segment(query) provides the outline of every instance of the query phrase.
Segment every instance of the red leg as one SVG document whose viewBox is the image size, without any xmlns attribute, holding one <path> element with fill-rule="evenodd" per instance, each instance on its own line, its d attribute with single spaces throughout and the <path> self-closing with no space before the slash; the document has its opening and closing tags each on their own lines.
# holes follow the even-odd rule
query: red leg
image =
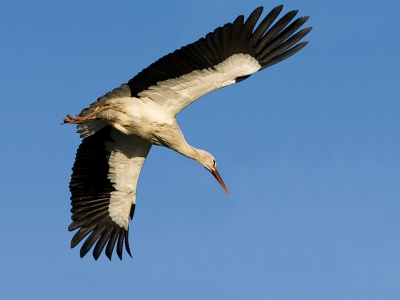
<svg viewBox="0 0 400 300">
<path fill-rule="evenodd" d="M 62 125 L 67 123 L 72 124 L 79 124 L 84 122 L 89 119 L 96 119 L 97 115 L 97 113 L 103 110 L 110 109 L 112 109 L 120 112 L 124 112 L 122 109 L 107 105 L 99 107 L 98 107 L 95 111 L 87 115 L 82 117 L 78 115 L 75 117 L 69 114 L 66 116 L 68 117 L 63 119 L 63 123 L 59 124 Z M 112 123 L 113 122 L 108 121 L 108 123 Z"/>
</svg>

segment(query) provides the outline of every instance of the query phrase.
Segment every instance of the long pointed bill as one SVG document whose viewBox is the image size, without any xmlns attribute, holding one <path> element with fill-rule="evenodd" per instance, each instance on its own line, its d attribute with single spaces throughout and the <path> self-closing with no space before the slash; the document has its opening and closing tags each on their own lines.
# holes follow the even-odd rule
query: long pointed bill
<svg viewBox="0 0 400 300">
<path fill-rule="evenodd" d="M 219 174 L 217 170 L 215 169 L 214 171 L 210 171 L 212 174 L 217 180 L 221 186 L 227 194 L 229 196 L 231 196 L 229 191 L 226 186 Z"/>
</svg>

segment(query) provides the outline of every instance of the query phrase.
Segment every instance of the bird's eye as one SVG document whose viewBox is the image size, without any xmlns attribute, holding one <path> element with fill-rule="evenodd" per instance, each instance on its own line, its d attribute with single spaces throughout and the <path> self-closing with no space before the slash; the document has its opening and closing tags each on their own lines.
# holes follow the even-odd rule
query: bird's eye
<svg viewBox="0 0 400 300">
<path fill-rule="evenodd" d="M 216 167 L 216 162 L 214 158 L 213 160 L 213 165 L 215 169 Z"/>
</svg>

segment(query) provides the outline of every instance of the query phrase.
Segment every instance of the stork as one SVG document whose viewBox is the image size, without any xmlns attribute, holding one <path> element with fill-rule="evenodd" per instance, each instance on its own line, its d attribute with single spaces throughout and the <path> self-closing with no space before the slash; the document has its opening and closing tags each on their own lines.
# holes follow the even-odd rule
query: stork
<svg viewBox="0 0 400 300">
<path fill-rule="evenodd" d="M 245 80 L 252 74 L 288 58 L 303 48 L 308 42 L 297 43 L 312 29 L 310 27 L 297 31 L 310 17 L 302 17 L 293 21 L 298 11 L 290 11 L 274 23 L 283 8 L 282 5 L 273 9 L 256 25 L 262 13 L 263 7 L 256 8 L 245 21 L 242 15 L 236 18 L 233 23 L 228 23 L 195 42 L 179 49 L 161 58 L 143 70 L 125 84 L 107 93 L 76 116 L 68 114 L 62 123 L 77 124 L 77 131 L 83 139 L 77 151 L 70 183 L 72 222 L 69 227 L 69 231 L 77 230 L 71 241 L 71 249 L 86 238 L 80 250 L 80 256 L 84 257 L 94 245 L 93 256 L 97 260 L 103 250 L 110 261 L 114 248 L 122 261 L 123 244 L 131 257 L 128 237 L 129 224 L 135 212 L 137 184 L 142 167 L 152 145 L 164 146 L 198 162 L 213 175 L 229 196 L 229 192 L 218 172 L 216 160 L 210 153 L 193 147 L 187 143 L 176 121 L 176 114 L 202 96 L 217 89 Z"/>
</svg>

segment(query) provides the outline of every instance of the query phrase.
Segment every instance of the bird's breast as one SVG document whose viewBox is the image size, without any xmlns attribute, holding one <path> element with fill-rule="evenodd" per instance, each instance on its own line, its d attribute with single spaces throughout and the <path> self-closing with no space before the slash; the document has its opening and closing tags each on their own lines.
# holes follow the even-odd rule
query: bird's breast
<svg viewBox="0 0 400 300">
<path fill-rule="evenodd" d="M 129 97 L 128 99 L 119 99 L 119 101 L 114 104 L 116 107 L 121 108 L 123 112 L 113 110 L 109 110 L 108 113 L 114 116 L 108 116 L 107 119 L 111 119 L 116 123 L 115 128 L 126 134 L 134 134 L 139 136 L 153 144 L 158 145 L 167 146 L 166 136 L 173 135 L 175 131 L 180 131 L 175 118 L 170 116 L 161 110 L 157 103 L 146 103 L 137 98 L 133 98 Z"/>
</svg>

